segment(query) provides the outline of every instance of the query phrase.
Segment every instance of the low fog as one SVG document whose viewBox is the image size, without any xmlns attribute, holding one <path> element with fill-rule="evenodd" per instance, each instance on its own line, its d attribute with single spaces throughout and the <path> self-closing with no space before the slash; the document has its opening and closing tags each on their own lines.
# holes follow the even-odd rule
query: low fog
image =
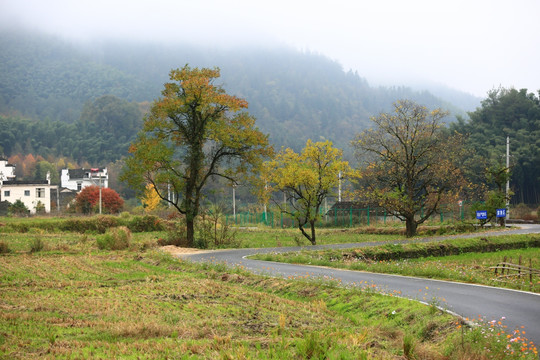
<svg viewBox="0 0 540 360">
<path fill-rule="evenodd" d="M 320 53 L 340 63 L 345 70 L 353 69 L 374 85 L 405 85 L 419 88 L 428 83 L 444 85 L 482 97 L 491 89 L 501 87 L 528 88 L 530 92 L 540 89 L 540 50 L 538 46 L 540 30 L 540 3 L 536 0 L 518 0 L 511 2 L 498 0 L 456 1 L 445 2 L 425 0 L 402 1 L 398 0 L 370 1 L 283 1 L 261 2 L 246 0 L 221 1 L 217 0 L 186 1 L 160 0 L 81 1 L 61 0 L 1 0 L 0 5 L 0 21 L 3 27 L 25 27 L 41 30 L 73 40 L 86 42 L 98 39 L 106 39 L 168 43 L 189 43 L 213 47 L 226 47 L 253 45 L 270 47 L 285 45 L 296 49 Z"/>
</svg>

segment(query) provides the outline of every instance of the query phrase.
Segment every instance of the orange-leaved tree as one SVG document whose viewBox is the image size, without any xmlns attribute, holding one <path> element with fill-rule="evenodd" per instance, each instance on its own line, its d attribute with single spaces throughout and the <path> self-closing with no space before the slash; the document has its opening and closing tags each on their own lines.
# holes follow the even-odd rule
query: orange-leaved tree
<svg viewBox="0 0 540 360">
<path fill-rule="evenodd" d="M 382 113 L 371 119 L 375 126 L 358 134 L 353 142 L 360 165 L 362 174 L 361 188 L 358 193 L 363 201 L 370 201 L 383 207 L 390 213 L 406 223 L 406 236 L 411 237 L 416 234 L 417 227 L 440 209 L 441 204 L 453 202 L 466 185 L 460 165 L 464 154 L 463 138 L 458 134 L 449 134 L 443 131 L 442 120 L 448 113 L 439 109 L 431 111 L 411 101 L 403 100 L 393 104 L 394 111 L 390 113 Z"/>
<path fill-rule="evenodd" d="M 141 193 L 145 190 L 146 184 L 152 184 L 160 198 L 169 203 L 179 212 L 185 215 L 187 246 L 194 246 L 195 220 L 198 215 L 204 187 L 210 177 L 223 177 L 235 183 L 244 174 L 260 165 L 262 158 L 270 153 L 267 136 L 261 133 L 255 126 L 255 119 L 245 111 L 248 105 L 246 100 L 227 94 L 221 86 L 213 83 L 220 75 L 219 69 L 192 68 L 187 65 L 182 68 L 170 71 L 170 82 L 166 83 L 161 97 L 152 104 L 149 115 L 145 118 L 142 131 L 130 148 L 130 156 L 126 161 L 126 166 L 121 178 Z"/>
</svg>

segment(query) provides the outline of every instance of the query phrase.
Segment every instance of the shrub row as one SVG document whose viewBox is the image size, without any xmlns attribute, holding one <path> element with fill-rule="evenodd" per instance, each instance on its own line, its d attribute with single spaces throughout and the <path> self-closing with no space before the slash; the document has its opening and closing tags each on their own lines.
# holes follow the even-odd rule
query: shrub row
<svg viewBox="0 0 540 360">
<path fill-rule="evenodd" d="M 77 232 L 81 233 L 90 232 L 96 232 L 102 234 L 106 232 L 108 228 L 119 226 L 119 221 L 117 217 L 111 216 L 96 216 L 98 217 L 84 218 L 74 218 L 66 219 L 58 224 L 59 230 L 64 231 Z"/>
<path fill-rule="evenodd" d="M 454 242 L 450 242 L 419 244 L 408 244 L 404 245 L 398 244 L 392 244 L 376 247 L 369 247 L 341 253 L 342 258 L 354 258 L 364 260 L 382 261 L 433 256 L 446 256 L 457 255 L 469 252 L 492 252 L 506 250 L 535 247 L 540 247 L 540 236 L 533 237 L 516 240 L 500 240 L 483 238 L 479 239 L 460 240 Z"/>
<path fill-rule="evenodd" d="M 133 232 L 140 232 L 165 231 L 165 222 L 158 217 L 151 215 L 128 217 L 119 217 L 108 215 L 101 215 L 92 217 L 78 217 L 63 219 L 52 219 L 38 220 L 34 219 L 27 222 L 0 224 L 1 232 L 27 233 L 32 229 L 39 229 L 52 232 L 57 231 L 85 233 L 90 232 L 101 234 L 105 233 L 108 229 L 120 226 L 125 226 Z"/>
<path fill-rule="evenodd" d="M 143 216 L 135 216 L 127 220 L 127 223 L 123 224 L 126 226 L 133 232 L 144 232 L 161 231 L 165 231 L 165 225 L 163 221 L 159 217 L 152 215 L 147 215 Z"/>
</svg>

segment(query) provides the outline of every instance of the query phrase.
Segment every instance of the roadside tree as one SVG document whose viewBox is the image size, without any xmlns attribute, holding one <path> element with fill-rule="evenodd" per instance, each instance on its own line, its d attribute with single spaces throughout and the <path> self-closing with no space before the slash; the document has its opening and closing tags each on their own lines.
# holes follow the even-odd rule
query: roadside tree
<svg viewBox="0 0 540 360">
<path fill-rule="evenodd" d="M 149 183 L 147 185 L 143 195 L 141 199 L 144 209 L 147 212 L 151 212 L 158 208 L 159 205 L 162 200 L 159 196 L 155 189 L 154 185 Z"/>
<path fill-rule="evenodd" d="M 259 184 L 260 193 L 264 202 L 273 201 L 282 213 L 290 214 L 295 220 L 302 234 L 314 245 L 316 244 L 316 235 L 315 226 L 320 217 L 320 207 L 326 197 L 332 194 L 338 185 L 340 172 L 344 177 L 352 173 L 347 161 L 342 160 L 343 155 L 341 150 L 333 147 L 330 141 L 312 143 L 309 139 L 300 155 L 288 148 L 277 154 L 274 159 L 265 162 Z M 271 195 L 277 192 L 284 194 L 287 201 L 283 203 Z M 306 232 L 305 225 L 310 226 L 310 233 Z"/>
<path fill-rule="evenodd" d="M 353 142 L 363 175 L 362 185 L 357 195 L 364 200 L 369 200 L 386 209 L 390 213 L 406 223 L 406 236 L 411 237 L 416 234 L 418 225 L 423 223 L 431 216 L 438 211 L 441 204 L 455 202 L 460 192 L 466 185 L 459 165 L 464 152 L 462 137 L 456 134 L 443 134 L 441 121 L 448 114 L 440 109 L 431 111 L 411 101 L 403 100 L 393 104 L 394 111 L 390 113 L 382 113 L 371 119 L 375 126 L 358 134 Z"/>
<path fill-rule="evenodd" d="M 95 185 L 91 186 L 88 186 L 82 189 L 75 199 L 75 203 L 76 211 L 86 214 L 95 212 L 99 206 L 99 187 Z M 102 188 L 101 191 L 102 210 L 103 212 L 112 214 L 117 213 L 122 209 L 124 202 L 117 192 L 109 188 Z"/>
<path fill-rule="evenodd" d="M 158 196 L 169 203 L 186 217 L 186 234 L 187 246 L 193 246 L 195 233 L 194 224 L 198 215 L 203 193 L 203 189 L 211 177 L 222 177 L 236 183 L 241 176 L 261 164 L 262 157 L 270 153 L 267 137 L 255 127 L 255 119 L 243 110 L 249 106 L 245 100 L 227 94 L 221 86 L 214 84 L 214 80 L 220 76 L 220 69 L 192 68 L 187 65 L 180 69 L 172 70 L 169 77 L 172 82 L 166 83 L 161 98 L 153 102 L 149 114 L 144 121 L 143 128 L 136 141 L 130 147 L 131 156 L 126 160 L 126 166 L 121 177 L 140 193 L 144 191 L 146 184 L 153 184 Z"/>
</svg>

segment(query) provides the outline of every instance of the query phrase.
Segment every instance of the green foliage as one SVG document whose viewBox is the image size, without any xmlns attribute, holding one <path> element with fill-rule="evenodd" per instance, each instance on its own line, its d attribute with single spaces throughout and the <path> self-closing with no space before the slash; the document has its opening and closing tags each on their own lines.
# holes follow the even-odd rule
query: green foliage
<svg viewBox="0 0 540 360">
<path fill-rule="evenodd" d="M 403 353 L 406 359 L 416 359 L 414 353 L 416 345 L 414 336 L 410 335 L 411 334 L 406 334 L 403 338 Z"/>
<path fill-rule="evenodd" d="M 220 205 L 214 204 L 204 211 L 203 211 L 196 224 L 198 230 L 198 234 L 195 240 L 196 247 L 201 248 L 233 248 L 240 247 L 240 242 L 237 238 L 237 231 L 231 228 L 230 224 L 227 224 L 224 211 L 224 207 Z"/>
<path fill-rule="evenodd" d="M 410 259 L 434 256 L 446 256 L 457 255 L 470 252 L 495 252 L 504 250 L 540 247 L 540 236 L 531 235 L 531 236 L 503 238 L 494 237 L 490 238 L 481 238 L 463 239 L 438 242 L 433 242 L 422 244 L 388 244 L 380 246 L 375 246 L 365 247 L 353 250 L 333 250 L 305 251 L 298 253 L 291 253 L 284 255 L 271 256 L 270 259 L 277 261 L 289 261 L 287 257 L 296 257 L 295 262 L 302 263 L 314 261 L 317 259 L 325 259 L 331 262 L 354 259 L 358 261 L 374 261 L 376 262 L 394 260 Z M 298 261 L 304 256 L 304 261 Z"/>
<path fill-rule="evenodd" d="M 165 240 L 162 238 L 158 239 L 158 245 L 163 246 L 169 245 L 173 245 L 179 247 L 186 247 L 189 245 L 187 239 L 187 231 L 185 221 L 182 216 L 180 219 L 169 224 L 167 228 L 167 232 Z M 205 248 L 204 243 L 202 244 L 197 244 L 199 248 Z"/>
<path fill-rule="evenodd" d="M 3 55 L 0 67 L 0 114 L 22 114 L 16 118 L 32 119 L 29 126 L 22 127 L 0 124 L 0 136 L 4 153 L 8 156 L 31 149 L 45 157 L 50 154 L 69 156 L 80 162 L 84 160 L 96 165 L 115 160 L 126 154 L 132 133 L 132 125 L 140 124 L 140 117 L 136 120 L 128 116 L 134 108 L 133 102 L 151 101 L 158 97 L 171 67 L 188 62 L 202 67 L 219 64 L 223 71 L 223 81 L 234 94 L 243 94 L 250 104 L 250 111 L 257 119 L 258 126 L 266 133 L 270 133 L 270 141 L 278 147 L 287 146 L 298 152 L 308 139 L 319 139 L 322 134 L 350 156 L 348 145 L 352 133 L 358 132 L 368 125 L 369 116 L 389 107 L 392 102 L 399 98 L 413 99 L 430 107 L 452 107 L 428 92 L 417 92 L 405 87 L 370 87 L 366 80 L 353 71 L 345 72 L 340 64 L 319 54 L 286 49 L 218 51 L 189 46 L 167 47 L 113 43 L 94 44 L 91 51 L 84 47 L 66 43 L 56 38 L 42 34 L 12 30 L 0 30 L 0 43 Z M 130 106 L 113 101 L 111 110 L 108 100 L 111 96 L 131 102 Z M 111 126 L 103 115 L 105 110 L 117 121 Z M 124 109 L 126 116 L 117 117 L 118 109 Z M 118 132 L 120 128 L 127 129 L 126 133 Z M 208 62 L 210 51 L 213 63 Z M 467 105 L 466 110 L 476 107 Z"/>
<path fill-rule="evenodd" d="M 17 216 L 25 216 L 29 214 L 30 212 L 29 210 L 23 202 L 19 199 L 9 206 L 8 211 L 11 214 Z"/>
<path fill-rule="evenodd" d="M 43 240 L 39 237 L 37 237 L 33 239 L 31 244 L 30 251 L 32 253 L 40 252 L 40 251 L 44 250 L 45 246 L 45 244 Z"/>
<path fill-rule="evenodd" d="M 152 215 L 145 215 L 143 216 L 134 216 L 130 219 L 128 221 L 126 225 L 132 232 L 144 232 L 161 231 L 165 230 L 165 226 L 163 221 L 159 217 Z"/>
<path fill-rule="evenodd" d="M 48 175 L 50 176 L 50 180 L 51 184 L 56 185 L 60 184 L 60 178 L 59 173 L 54 165 L 47 161 L 43 160 L 37 162 L 33 171 L 32 178 L 36 180 L 46 180 Z"/>
<path fill-rule="evenodd" d="M 486 194 L 485 202 L 477 202 L 473 204 L 470 208 L 471 214 L 469 215 L 473 218 L 477 217 L 476 216 L 476 211 L 481 210 L 487 211 L 487 219 L 479 220 L 481 225 L 484 225 L 493 221 L 496 219 L 496 209 L 506 208 L 506 197 L 504 193 L 498 191 L 492 190 L 494 191 L 488 191 Z"/>
<path fill-rule="evenodd" d="M 3 241 L 0 241 L 0 254 L 7 254 L 11 252 L 11 250 L 7 242 Z"/>
<path fill-rule="evenodd" d="M 45 205 L 40 201 L 39 200 L 35 207 L 35 210 L 36 214 L 44 214 L 46 211 Z"/>
<path fill-rule="evenodd" d="M 329 359 L 329 351 L 331 347 L 331 341 L 329 337 L 325 336 L 321 336 L 321 334 L 313 332 L 306 336 L 305 336 L 304 340 L 298 343 L 297 348 L 298 354 L 301 359 Z"/>
<path fill-rule="evenodd" d="M 462 120 L 450 127 L 454 130 L 469 135 L 468 139 L 469 153 L 478 155 L 478 160 L 470 164 L 472 173 L 483 173 L 484 160 L 498 162 L 506 153 L 506 136 L 510 137 L 511 170 L 512 174 L 510 183 L 515 195 L 514 200 L 520 203 L 535 204 L 540 203 L 540 97 L 523 89 L 519 90 L 501 88 L 489 92 L 487 97 L 476 111 L 469 113 L 470 121 L 466 122 Z"/>
<path fill-rule="evenodd" d="M 131 239 L 131 231 L 126 227 L 122 226 L 120 227 L 112 228 L 108 230 L 105 234 L 98 236 L 96 240 L 98 248 L 102 250 L 104 249 L 111 250 L 123 250 L 129 248 L 130 243 Z"/>
<path fill-rule="evenodd" d="M 131 155 L 126 161 L 126 166 L 121 178 L 142 194 L 148 184 L 152 184 L 159 197 L 173 206 L 178 212 L 186 217 L 187 236 L 188 244 L 194 244 L 194 221 L 199 213 L 202 191 L 210 177 L 221 177 L 235 182 L 261 162 L 261 156 L 269 154 L 267 137 L 255 127 L 255 119 L 246 112 L 247 102 L 243 99 L 227 94 L 222 87 L 213 83 L 220 77 L 220 69 L 192 68 L 187 65 L 180 69 L 170 70 L 170 82 L 164 85 L 163 96 L 152 104 L 149 116 L 144 120 L 143 130 L 130 148 Z M 170 190 L 174 196 L 171 199 L 168 195 Z"/>
<path fill-rule="evenodd" d="M 261 175 L 257 182 L 261 198 L 266 205 L 271 198 L 280 211 L 294 217 L 302 234 L 314 245 L 316 244 L 315 222 L 320 219 L 320 209 L 322 204 L 327 197 L 333 195 L 339 181 L 340 176 L 347 177 L 353 174 L 348 162 L 343 160 L 343 153 L 340 149 L 334 148 L 330 141 L 320 142 L 313 142 L 309 139 L 299 155 L 289 148 L 283 150 L 272 159 L 264 163 Z M 277 199 L 271 196 L 275 191 L 285 195 L 287 203 L 283 204 L 279 195 Z M 310 226 L 311 234 L 307 233 L 303 227 L 307 225 Z"/>
<path fill-rule="evenodd" d="M 63 231 L 69 231 L 81 233 L 91 232 L 95 232 L 103 234 L 110 228 L 115 227 L 119 225 L 119 219 L 113 216 L 104 216 L 97 216 L 90 218 L 70 218 L 63 221 L 58 225 L 59 229 Z"/>
</svg>

